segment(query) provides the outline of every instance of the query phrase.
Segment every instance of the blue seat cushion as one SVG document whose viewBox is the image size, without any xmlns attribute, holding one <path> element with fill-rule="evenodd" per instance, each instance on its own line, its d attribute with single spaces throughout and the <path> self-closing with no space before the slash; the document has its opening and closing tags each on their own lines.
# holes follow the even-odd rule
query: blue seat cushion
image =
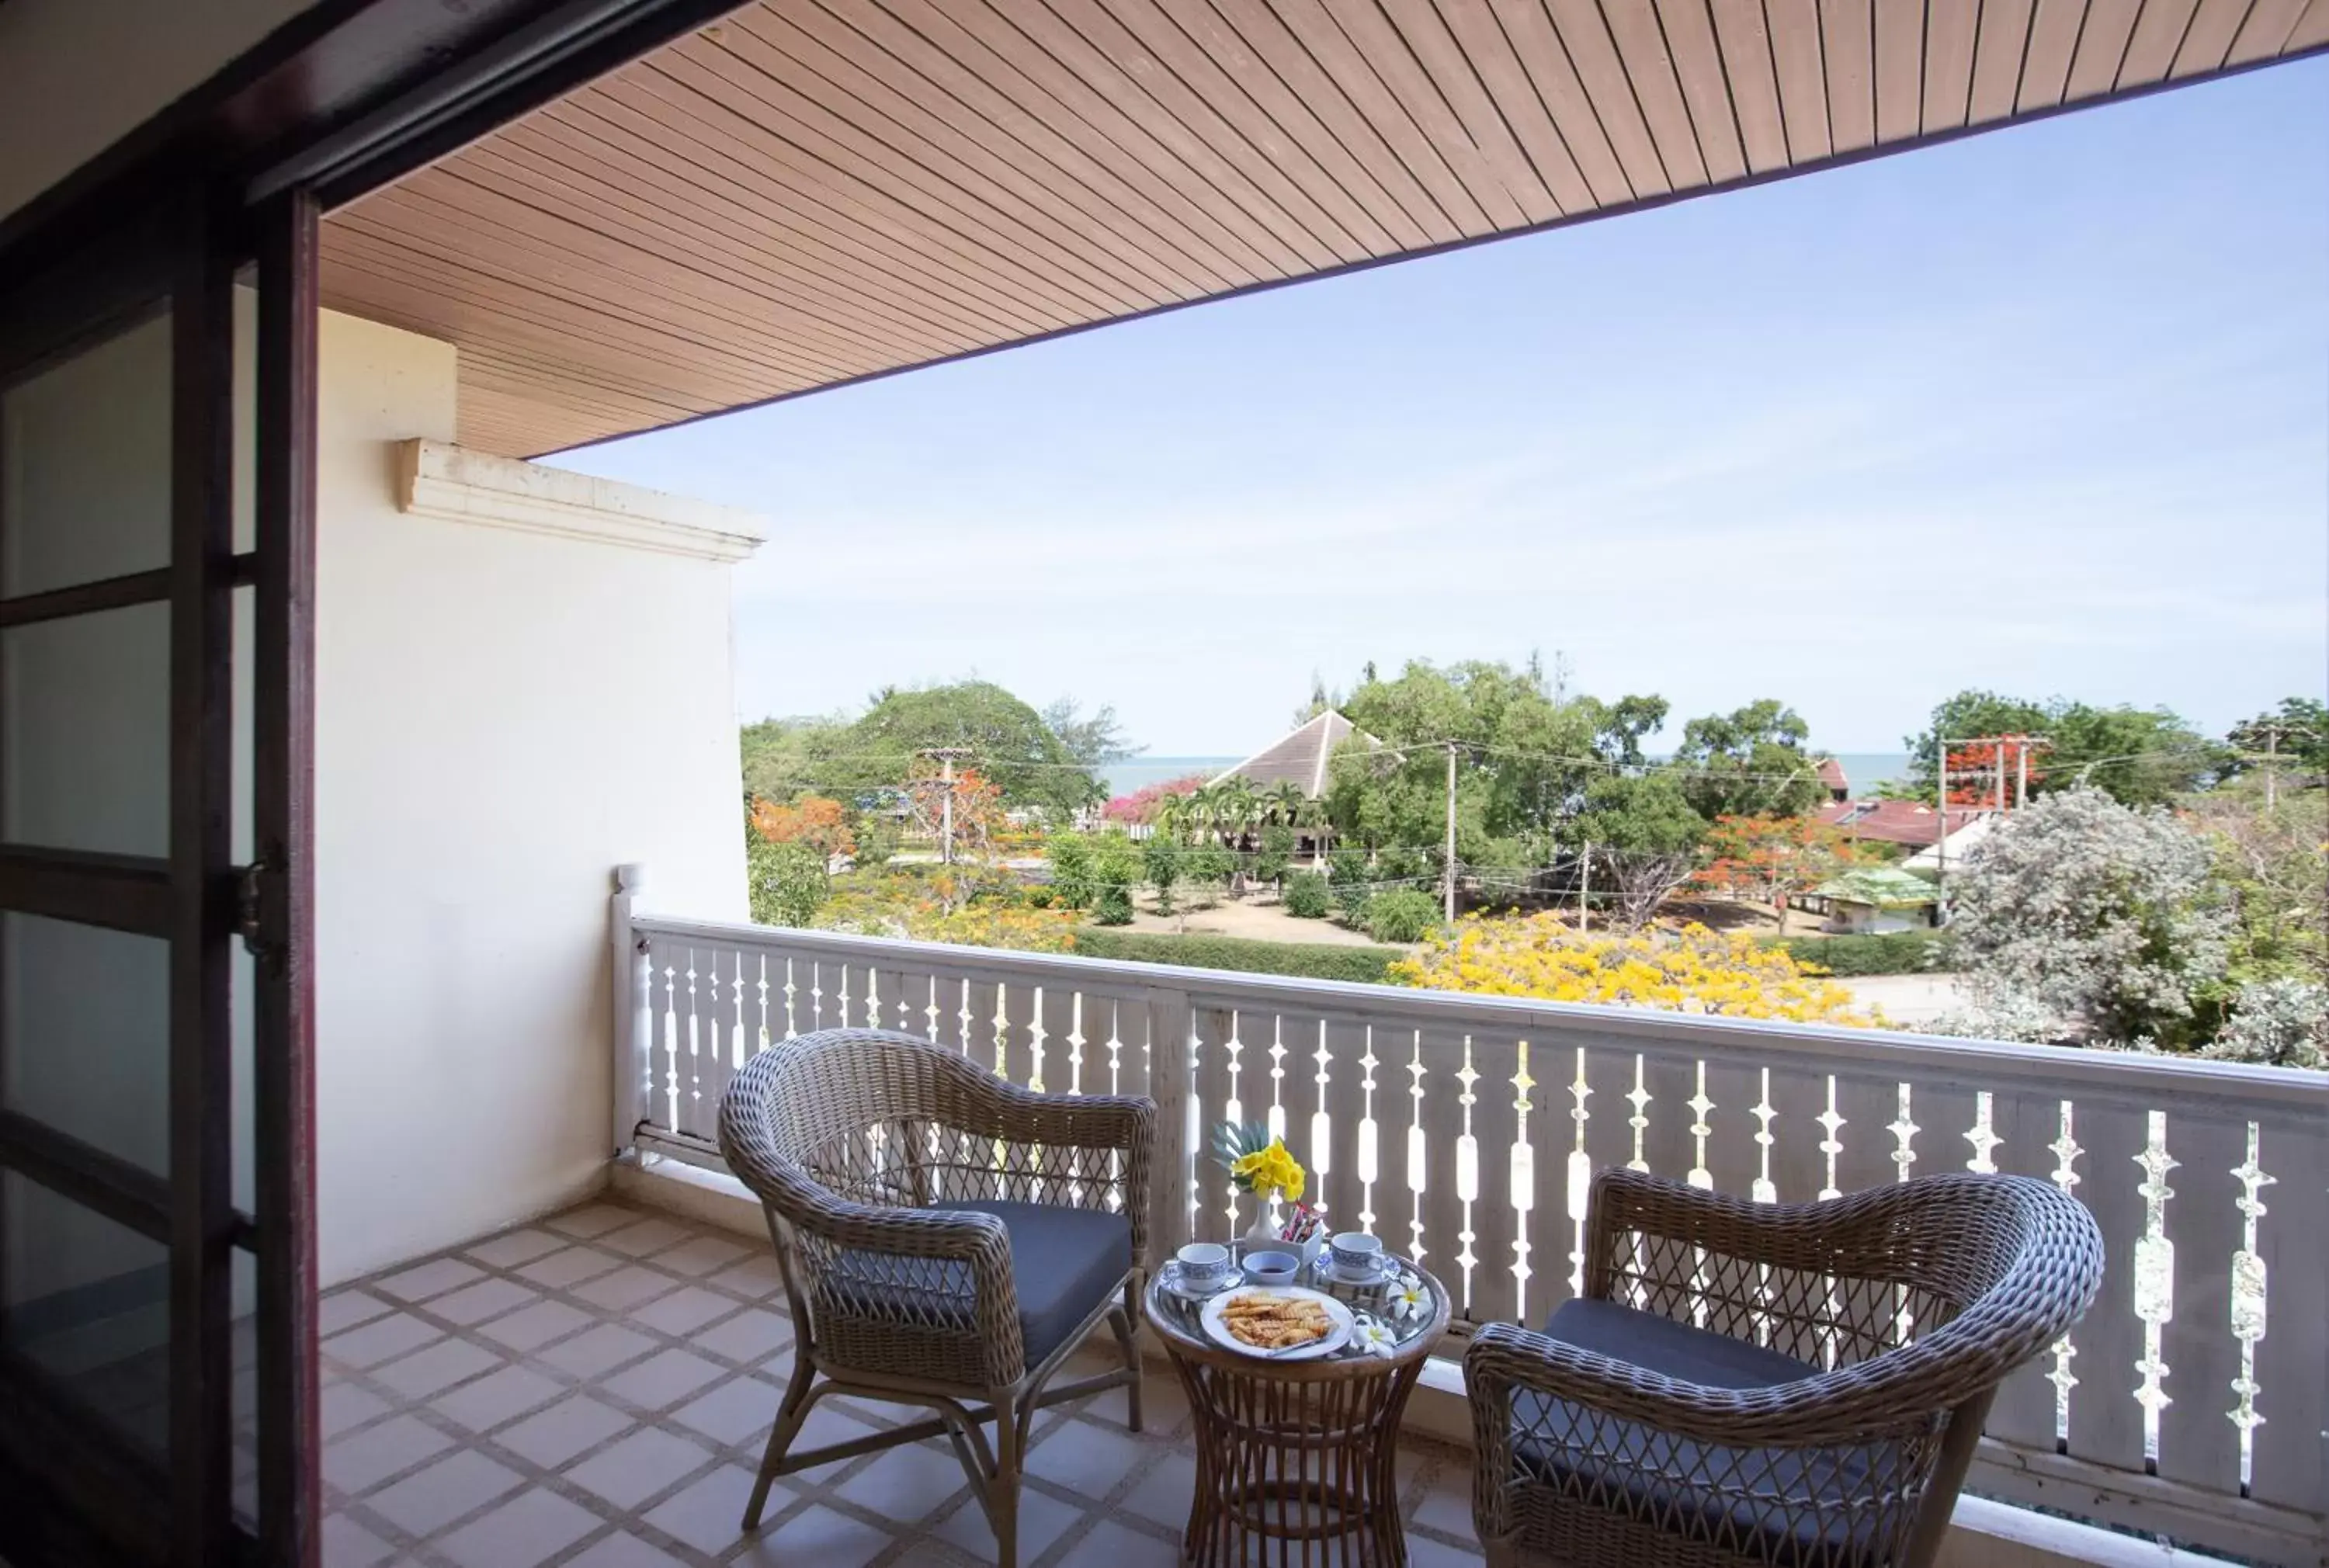
<svg viewBox="0 0 2329 1568">
<path fill-rule="evenodd" d="M 1910 1501 L 1902 1493 L 1917 1480 L 1898 1444 L 1885 1441 L 1835 1448 L 1745 1450 L 1697 1443 L 1548 1395 L 1523 1391 L 1513 1397 L 1513 1434 L 1516 1483 L 1547 1485 L 1591 1507 L 1613 1509 L 1769 1563 L 1844 1563 L 1872 1556 Z M 1704 1386 L 1743 1390 L 1779 1385 L 1817 1375 L 1818 1368 L 1761 1346 L 1609 1301 L 1577 1298 L 1554 1310 L 1545 1334 L 1604 1357 Z"/>
<path fill-rule="evenodd" d="M 1033 1368 L 1055 1351 L 1128 1273 L 1132 1266 L 1131 1226 L 1126 1216 L 1104 1211 L 1004 1200 L 976 1200 L 935 1206 L 945 1209 L 989 1214 L 1001 1219 L 1008 1235 L 1026 1366 Z"/>
</svg>

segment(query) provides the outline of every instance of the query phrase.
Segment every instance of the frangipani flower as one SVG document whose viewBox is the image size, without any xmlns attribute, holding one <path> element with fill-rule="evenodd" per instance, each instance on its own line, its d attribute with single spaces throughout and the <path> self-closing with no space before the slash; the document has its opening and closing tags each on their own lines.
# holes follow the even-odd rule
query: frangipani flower
<svg viewBox="0 0 2329 1568">
<path fill-rule="evenodd" d="M 1356 1323 L 1353 1342 L 1366 1353 L 1385 1357 L 1391 1356 L 1397 1348 L 1398 1339 L 1390 1329 L 1372 1319 L 1362 1319 Z"/>
<path fill-rule="evenodd" d="M 1391 1312 L 1399 1319 L 1405 1319 L 1423 1316 L 1430 1311 L 1432 1305 L 1430 1293 L 1419 1277 L 1411 1273 L 1404 1273 L 1392 1289 L 1387 1304 Z"/>
</svg>

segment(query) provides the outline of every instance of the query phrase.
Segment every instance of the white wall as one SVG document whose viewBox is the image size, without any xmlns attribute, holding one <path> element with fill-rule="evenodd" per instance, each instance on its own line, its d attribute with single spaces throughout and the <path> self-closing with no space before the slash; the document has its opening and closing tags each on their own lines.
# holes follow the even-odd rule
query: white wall
<svg viewBox="0 0 2329 1568">
<path fill-rule="evenodd" d="M 321 337 L 316 709 L 318 1121 L 321 1271 L 329 1282 L 544 1211 L 599 1182 L 611 1148 L 608 896 L 612 866 L 645 861 L 655 907 L 740 919 L 744 896 L 727 567 L 711 561 L 401 513 L 393 502 L 391 442 L 454 438 L 456 356 L 449 344 L 326 312 Z"/>
<path fill-rule="evenodd" d="M 316 0 L 7 0 L 0 5 L 0 216 L 21 206 L 205 80 Z"/>
</svg>

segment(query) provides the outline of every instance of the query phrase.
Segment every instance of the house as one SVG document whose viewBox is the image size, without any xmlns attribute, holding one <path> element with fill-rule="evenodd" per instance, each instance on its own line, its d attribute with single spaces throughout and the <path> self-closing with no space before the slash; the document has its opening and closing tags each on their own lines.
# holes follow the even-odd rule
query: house
<svg viewBox="0 0 2329 1568">
<path fill-rule="evenodd" d="M 1835 933 L 1871 934 L 1930 927 L 1939 900 L 1936 884 L 1923 877 L 1892 868 L 1865 868 L 1848 871 L 1814 889 L 1814 897 L 1824 901 L 1829 916 L 1825 929 Z"/>
<path fill-rule="evenodd" d="M 1840 760 L 1833 756 L 1825 756 L 1818 759 L 1816 773 L 1820 783 L 1827 792 L 1831 803 L 1843 803 L 1850 800 L 1851 789 L 1848 775 Z"/>
<path fill-rule="evenodd" d="M 1276 741 L 1220 774 L 1208 784 L 1216 784 L 1234 776 L 1245 779 L 1260 793 L 1290 783 L 1299 789 L 1306 799 L 1317 800 L 1325 793 L 1333 754 L 1344 742 L 1355 735 L 1363 745 L 1375 748 L 1381 742 L 1357 729 L 1345 716 L 1332 708 L 1324 709 Z"/>
<path fill-rule="evenodd" d="M 1855 840 L 1919 850 L 1934 846 L 1941 836 L 1941 816 L 1933 806 L 1919 802 L 1890 799 L 1833 802 L 1815 810 L 1815 818 Z M 1946 815 L 1953 856 L 1957 839 L 1965 830 L 1991 814 L 1985 808 L 1951 806 Z"/>
<path fill-rule="evenodd" d="M 960 1482 L 880 1458 L 788 1478 L 760 1543 L 734 1524 L 793 1333 L 758 1209 L 726 1183 L 707 1119 L 742 1056 L 832 1022 L 914 1028 L 1018 1083 L 1152 1094 L 1162 1104 L 1154 1247 L 1225 1232 L 1185 1129 L 1267 1103 L 1334 1205 L 1462 1281 L 1464 1324 L 1532 1320 L 1574 1290 L 1586 1177 L 1614 1162 L 1796 1202 L 1993 1153 L 1998 1169 L 2079 1182 L 2115 1259 L 2172 1251 L 2177 1314 L 2123 1272 L 2060 1356 L 2017 1372 L 1995 1403 L 1948 1550 L 1957 1561 L 2112 1561 L 2136 1528 L 2256 1561 L 2318 1563 L 2329 1544 L 2323 1391 L 2329 1084 L 2256 1066 L 2124 1055 L 2058 1066 L 2029 1049 L 1131 966 L 745 925 L 729 572 L 766 538 L 816 565 L 806 526 L 553 470 L 541 455 L 1269 286 L 1723 192 L 2329 50 L 2329 5 L 2144 0 L 2007 5 L 924 5 L 915 0 L 4 0 L 0 15 L 0 1556 L 15 1566 L 350 1563 L 921 1562 L 983 1550 Z M 1048 1487 L 1059 1563 L 1178 1547 L 1087 1463 Z M 1094 1453 L 1168 1488 L 1186 1449 L 1084 1409 L 1036 1432 L 1032 1469 Z M 1467 1554 L 1460 1463 L 1427 1461 L 1436 1555 Z M 2185 1168 L 2236 1175 L 2145 1200 L 2151 1111 Z M 1445 1358 L 1408 1409 L 1461 1443 L 1460 1369 Z M 2223 1310 L 2232 1245 L 2270 1282 L 2271 1315 Z M 816 1422 L 872 1432 L 833 1404 Z"/>
</svg>

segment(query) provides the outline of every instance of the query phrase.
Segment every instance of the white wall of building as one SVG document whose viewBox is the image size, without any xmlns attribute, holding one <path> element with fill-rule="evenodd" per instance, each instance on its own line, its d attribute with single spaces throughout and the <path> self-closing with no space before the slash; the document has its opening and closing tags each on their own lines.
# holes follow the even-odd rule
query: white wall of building
<svg viewBox="0 0 2329 1568">
<path fill-rule="evenodd" d="M 0 5 L 0 216 L 21 206 L 195 87 L 316 0 L 9 0 Z"/>
<path fill-rule="evenodd" d="M 745 914 L 727 565 L 590 540 L 421 517 L 397 510 L 393 443 L 454 438 L 457 361 L 451 345 L 326 312 L 321 336 L 316 707 L 316 908 L 321 1273 L 330 1282 L 551 1209 L 601 1181 L 611 1146 L 609 871 L 617 863 L 646 862 L 654 906 L 728 919 Z"/>
</svg>

